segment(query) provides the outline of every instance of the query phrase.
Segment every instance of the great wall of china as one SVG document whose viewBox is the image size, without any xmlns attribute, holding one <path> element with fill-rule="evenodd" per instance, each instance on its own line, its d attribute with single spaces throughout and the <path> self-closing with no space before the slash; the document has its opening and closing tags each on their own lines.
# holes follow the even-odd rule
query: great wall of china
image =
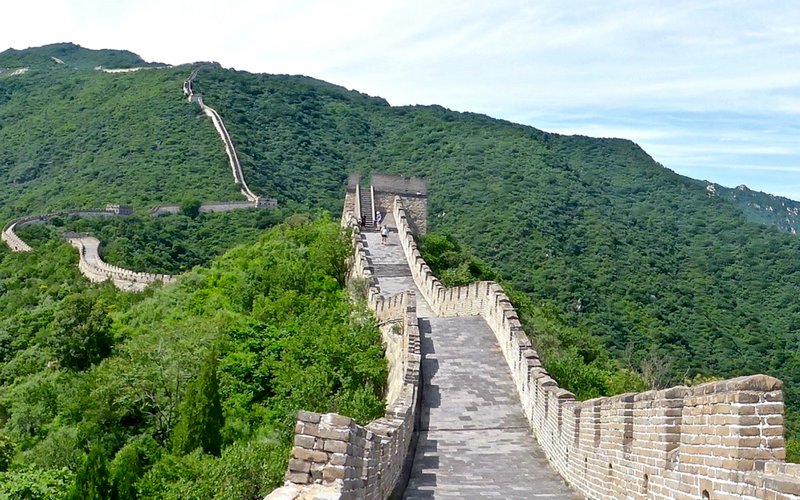
<svg viewBox="0 0 800 500">
<path fill-rule="evenodd" d="M 184 82 L 183 91 L 189 102 L 196 103 L 206 115 L 210 117 L 214 126 L 223 142 L 235 183 L 241 185 L 241 192 L 247 201 L 223 201 L 202 203 L 199 208 L 199 212 L 225 212 L 233 210 L 253 208 L 277 208 L 277 202 L 275 198 L 256 196 L 247 185 L 233 143 L 221 117 L 214 109 L 204 104 L 202 96 L 193 92 L 192 83 L 200 68 L 195 68 Z M 99 241 L 91 237 L 80 235 L 73 235 L 67 238 L 79 251 L 79 270 L 93 282 L 111 280 L 119 289 L 127 291 L 140 291 L 157 280 L 166 284 L 175 282 L 175 277 L 167 275 L 132 271 L 105 263 L 99 256 Z M 13 252 L 29 252 L 34 250 L 16 234 L 15 230 L 31 224 L 44 223 L 55 217 L 71 217 L 128 215 L 129 211 L 120 212 L 119 205 L 108 205 L 105 210 L 95 209 L 81 209 L 38 215 L 25 216 L 11 221 L 4 227 L 0 237 Z M 160 205 L 150 210 L 150 216 L 156 216 L 180 213 L 181 205 Z M 96 67 L 95 70 L 107 73 L 127 73 L 147 69 L 164 69 L 172 66 L 133 68 L 116 70 Z"/>
<path fill-rule="evenodd" d="M 342 224 L 354 228 L 353 278 L 368 281 L 367 301 L 379 320 L 390 366 L 385 417 L 362 426 L 341 415 L 299 411 L 285 485 L 266 497 L 273 500 L 312 498 L 431 498 L 435 496 L 521 498 L 800 499 L 800 465 L 785 462 L 783 394 L 781 381 L 761 374 L 699 385 L 579 401 L 547 374 L 503 288 L 497 283 L 483 282 L 447 289 L 433 274 L 416 247 L 415 234 L 425 233 L 427 221 L 426 192 L 423 180 L 374 175 L 369 190 L 362 190 L 359 177 L 351 177 L 344 203 Z M 82 271 L 93 280 L 113 279 L 135 284 L 142 274 L 103 264 L 81 238 L 74 234 L 71 240 L 81 254 Z M 190 90 L 196 70 L 184 84 L 184 93 L 211 117 L 226 147 L 234 177 L 242 187 L 248 207 L 259 203 L 245 183 L 233 146 L 218 114 Z M 44 222 L 55 216 L 112 216 L 120 212 L 106 208 L 18 218 L 3 229 L 2 238 L 13 251 L 32 251 L 14 232 L 15 227 Z M 387 224 L 395 229 L 384 246 L 375 231 L 358 231 L 358 220 L 369 221 L 377 209 L 386 214 Z M 154 215 L 176 211 L 171 205 L 154 208 Z M 147 279 L 169 281 L 172 277 L 149 275 Z"/>
</svg>

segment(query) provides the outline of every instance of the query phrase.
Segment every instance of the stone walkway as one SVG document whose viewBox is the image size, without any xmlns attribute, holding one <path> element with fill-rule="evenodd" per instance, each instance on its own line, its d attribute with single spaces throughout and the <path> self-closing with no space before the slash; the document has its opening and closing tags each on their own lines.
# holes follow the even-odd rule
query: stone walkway
<svg viewBox="0 0 800 500">
<path fill-rule="evenodd" d="M 410 480 L 404 496 L 408 499 L 452 498 L 565 499 L 579 498 L 551 467 L 529 430 L 507 366 L 493 333 L 483 319 L 477 316 L 450 318 L 434 317 L 429 306 L 415 286 L 395 232 L 390 235 L 388 245 L 382 245 L 378 233 L 366 233 L 367 246 L 376 279 L 384 295 L 390 295 L 408 289 L 417 290 L 417 312 L 421 326 L 423 361 L 423 403 L 420 432 Z M 394 230 L 394 221 L 389 217 L 387 224 Z"/>
</svg>

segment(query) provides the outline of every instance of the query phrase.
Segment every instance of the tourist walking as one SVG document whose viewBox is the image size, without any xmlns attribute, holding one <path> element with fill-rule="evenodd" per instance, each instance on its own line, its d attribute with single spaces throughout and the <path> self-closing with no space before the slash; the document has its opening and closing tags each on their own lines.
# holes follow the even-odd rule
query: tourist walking
<svg viewBox="0 0 800 500">
<path fill-rule="evenodd" d="M 382 226 L 380 233 L 381 235 L 381 241 L 383 245 L 386 245 L 388 240 L 389 229 L 387 225 Z"/>
<path fill-rule="evenodd" d="M 375 213 L 375 222 L 378 227 L 380 227 L 382 222 L 382 214 L 379 209 Z"/>
</svg>

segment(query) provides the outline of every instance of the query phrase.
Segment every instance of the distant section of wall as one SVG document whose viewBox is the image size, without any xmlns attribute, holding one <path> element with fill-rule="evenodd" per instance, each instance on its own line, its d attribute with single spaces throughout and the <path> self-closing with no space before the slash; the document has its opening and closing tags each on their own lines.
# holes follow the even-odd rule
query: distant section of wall
<svg viewBox="0 0 800 500">
<path fill-rule="evenodd" d="M 800 499 L 800 465 L 786 464 L 783 433 L 784 411 L 780 380 L 764 375 L 755 375 L 689 387 L 680 387 L 578 402 L 571 393 L 559 387 L 545 370 L 502 286 L 492 282 L 479 282 L 463 287 L 445 288 L 433 274 L 418 251 L 402 200 L 397 196 L 393 209 L 401 242 L 416 283 L 436 314 L 443 316 L 481 315 L 494 332 L 508 364 L 530 426 L 551 464 L 577 491 L 592 499 L 644 498 L 667 499 L 738 499 L 743 498 Z"/>
<path fill-rule="evenodd" d="M 15 230 L 20 220 L 15 220 L 6 225 L 0 235 L 0 237 L 8 246 L 13 252 L 28 252 L 32 251 L 32 248 L 20 238 L 16 235 Z"/>
<path fill-rule="evenodd" d="M 231 168 L 234 182 L 241 186 L 240 192 L 250 202 L 254 203 L 256 207 L 263 208 L 273 208 L 277 207 L 277 199 L 268 197 L 260 197 L 254 194 L 249 188 L 244 177 L 238 157 L 229 134 L 219 113 L 214 109 L 204 103 L 202 96 L 193 92 L 192 83 L 200 68 L 196 68 L 184 82 L 183 87 L 184 96 L 191 102 L 197 103 L 206 115 L 210 117 L 214 126 L 221 138 L 224 144 Z"/>
<path fill-rule="evenodd" d="M 125 68 L 111 69 L 105 68 L 101 66 L 97 66 L 94 68 L 95 70 L 113 74 L 118 73 L 128 73 L 141 71 L 145 70 L 164 69 L 169 69 L 173 67 L 172 65 L 164 65 L 162 66 L 155 66 L 141 67 Z M 60 63 L 63 64 L 63 62 Z"/>
<path fill-rule="evenodd" d="M 58 217 L 107 217 L 121 215 L 126 215 L 124 208 L 122 213 L 119 208 L 115 209 L 119 205 L 108 205 L 106 209 L 81 209 L 66 211 L 53 212 L 41 215 L 34 215 L 22 217 L 9 222 L 4 228 L 0 237 L 9 247 L 12 251 L 19 252 L 29 252 L 33 249 L 17 235 L 14 230 L 28 225 L 45 223 L 51 219 Z"/>
<path fill-rule="evenodd" d="M 119 289 L 126 291 L 140 291 L 156 281 L 160 281 L 166 284 L 172 283 L 177 279 L 173 276 L 161 274 L 135 272 L 106 263 L 99 257 L 99 241 L 95 238 L 73 234 L 66 235 L 69 242 L 78 249 L 80 258 L 79 263 L 79 268 L 83 274 L 93 282 L 101 282 L 111 279 Z"/>
<path fill-rule="evenodd" d="M 227 212 L 236 210 L 260 208 L 276 208 L 278 204 L 272 204 L 266 203 L 267 200 L 262 198 L 262 204 L 260 205 L 254 202 L 248 201 L 212 202 L 207 202 L 200 205 L 199 212 L 203 213 L 216 212 Z M 166 215 L 172 215 L 181 213 L 181 206 L 176 204 L 169 205 L 159 205 L 150 210 L 149 214 L 154 217 Z"/>
<path fill-rule="evenodd" d="M 287 484 L 265 497 L 270 500 L 288 500 L 310 498 L 385 499 L 393 492 L 402 473 L 412 438 L 417 413 L 421 355 L 415 296 L 413 292 L 406 292 L 387 298 L 382 297 L 373 281 L 369 291 L 369 303 L 379 320 L 389 363 L 388 397 L 385 416 L 364 426 L 358 425 L 349 418 L 334 414 L 299 412 L 295 432 L 294 444 L 286 478 Z M 371 272 L 366 258 L 364 240 L 356 233 L 352 276 L 370 279 Z M 345 203 L 343 221 L 356 222 L 353 215 L 354 199 L 352 195 Z"/>
<path fill-rule="evenodd" d="M 150 216 L 155 217 L 166 215 L 172 215 L 177 214 L 181 212 L 181 206 L 176 204 L 171 205 L 158 205 L 153 208 L 149 211 Z"/>
</svg>

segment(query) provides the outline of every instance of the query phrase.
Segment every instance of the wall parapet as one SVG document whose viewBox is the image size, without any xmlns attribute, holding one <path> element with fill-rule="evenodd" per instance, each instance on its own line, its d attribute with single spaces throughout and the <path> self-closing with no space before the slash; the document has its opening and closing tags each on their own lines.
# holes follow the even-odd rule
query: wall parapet
<svg viewBox="0 0 800 500">
<path fill-rule="evenodd" d="M 87 259 L 87 247 L 85 243 L 86 237 L 72 236 L 67 238 L 79 253 L 79 271 L 93 282 L 102 282 L 111 279 L 117 287 L 124 290 L 140 289 L 159 280 L 166 285 L 177 281 L 175 276 L 163 274 L 136 272 L 106 263 L 96 254 L 91 259 Z"/>
<path fill-rule="evenodd" d="M 367 258 L 363 235 L 357 232 L 358 224 L 354 214 L 354 206 L 359 202 L 354 197 L 346 199 L 342 218 L 344 226 L 351 226 L 354 230 L 354 246 L 351 276 L 370 280 L 368 303 L 380 323 L 390 367 L 387 388 L 387 406 L 384 416 L 362 427 L 347 417 L 332 413 L 324 414 L 302 411 L 298 413 L 293 447 L 286 477 L 286 484 L 266 497 L 271 500 L 285 500 L 301 498 L 383 499 L 389 497 L 395 489 L 402 475 L 411 444 L 418 411 L 418 399 L 420 384 L 421 346 L 416 311 L 415 292 L 409 291 L 386 297 L 380 296 L 380 289 L 375 285 Z M 399 325 L 399 331 L 392 326 Z"/>
<path fill-rule="evenodd" d="M 690 387 L 682 386 L 578 402 L 572 393 L 561 388 L 544 368 L 503 288 L 495 282 L 477 282 L 466 286 L 446 288 L 433 273 L 419 252 L 400 196 L 394 198 L 393 211 L 401 243 L 417 286 L 436 314 L 442 316 L 481 315 L 496 335 L 516 386 L 526 419 L 553 468 L 574 488 L 586 497 L 596 499 L 637 498 L 675 499 L 680 498 L 800 498 L 800 466 L 785 463 L 785 449 L 783 433 L 784 409 L 781 381 L 766 375 L 752 375 Z"/>
</svg>

